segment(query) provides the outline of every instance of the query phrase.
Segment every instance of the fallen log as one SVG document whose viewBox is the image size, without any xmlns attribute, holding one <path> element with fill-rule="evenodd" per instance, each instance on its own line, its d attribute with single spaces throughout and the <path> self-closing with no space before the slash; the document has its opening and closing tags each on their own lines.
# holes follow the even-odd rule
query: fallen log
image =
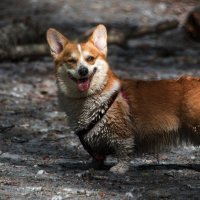
<svg viewBox="0 0 200 200">
<path fill-rule="evenodd" d="M 20 45 L 29 44 L 42 43 L 46 42 L 46 32 L 48 25 L 36 24 L 30 21 L 26 21 L 28 22 L 23 22 L 13 23 L 6 26 L 0 28 L 0 49 L 8 49 L 14 45 Z M 130 39 L 143 36 L 149 34 L 155 33 L 159 33 L 173 29 L 178 27 L 179 23 L 175 18 L 170 20 L 166 20 L 155 24 L 149 25 L 140 25 L 142 26 L 135 25 L 131 26 L 127 24 L 104 24 L 108 29 L 108 42 L 110 43 L 121 44 L 125 42 Z M 81 32 L 80 31 L 80 27 L 76 26 L 72 24 L 66 24 L 65 27 L 60 27 L 60 31 L 64 34 L 69 34 L 70 32 L 72 38 L 80 37 Z M 82 38 L 88 37 L 92 33 L 94 29 L 93 28 L 81 35 L 84 37 Z M 91 26 L 91 24 L 83 24 L 79 26 Z M 97 24 L 92 24 L 94 28 Z"/>
<path fill-rule="evenodd" d="M 49 50 L 47 44 L 33 44 L 40 42 L 44 43 L 46 40 L 46 29 L 44 28 L 38 29 L 38 26 L 34 25 L 28 25 L 21 23 L 17 24 L 9 25 L 0 29 L 0 60 L 5 60 L 9 59 L 14 60 L 19 60 L 25 57 L 33 57 L 49 55 Z M 131 27 L 124 25 L 120 25 L 114 26 L 110 25 L 106 25 L 108 28 L 108 43 L 125 46 L 128 40 L 143 36 L 149 34 L 155 33 L 159 33 L 176 28 L 179 24 L 177 20 L 167 20 L 154 25 L 144 26 L 139 26 Z M 94 31 L 91 29 L 84 34 L 82 34 L 83 38 L 87 37 Z M 77 34 L 78 31 L 75 31 L 71 34 Z"/>
<path fill-rule="evenodd" d="M 13 23 L 3 27 L 0 30 L 0 49 L 8 49 L 13 46 L 18 45 L 36 43 L 40 43 L 45 41 L 45 32 L 47 31 L 39 27 L 39 25 L 34 25 L 30 23 L 29 24 L 21 22 L 22 23 Z"/>
<path fill-rule="evenodd" d="M 20 45 L 14 46 L 11 48 L 6 50 L 4 49 L 0 49 L 0 60 L 19 60 L 25 57 L 35 57 L 49 55 L 49 48 L 47 44 L 32 44 L 28 45 Z"/>
<path fill-rule="evenodd" d="M 173 29 L 177 28 L 179 24 L 178 20 L 174 19 L 170 20 L 167 20 L 151 26 L 151 25 L 148 26 L 138 27 L 138 29 L 134 31 L 130 32 L 131 33 L 127 36 L 130 38 L 142 36 L 147 35 L 145 34 L 159 33 Z"/>
</svg>

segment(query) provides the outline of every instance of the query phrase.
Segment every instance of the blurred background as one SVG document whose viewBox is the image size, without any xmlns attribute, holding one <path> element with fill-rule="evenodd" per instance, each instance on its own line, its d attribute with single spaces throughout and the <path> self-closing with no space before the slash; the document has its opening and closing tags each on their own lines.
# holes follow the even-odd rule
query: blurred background
<svg viewBox="0 0 200 200">
<path fill-rule="evenodd" d="M 8 0 L 6 1 L 2 0 L 0 4 L 1 8 L 0 19 L 0 32 L 1 36 L 0 43 L 0 58 L 2 61 L 7 60 L 12 60 L 37 59 L 42 56 L 47 56 L 49 52 L 46 45 L 46 30 L 50 27 L 54 27 L 72 39 L 82 38 L 87 38 L 97 24 L 102 23 L 106 25 L 109 35 L 108 41 L 109 43 L 112 66 L 121 67 L 122 59 L 131 67 L 164 66 L 169 67 L 176 64 L 176 68 L 183 65 L 190 66 L 197 66 L 198 62 L 194 57 L 192 62 L 188 56 L 193 56 L 193 49 L 187 49 L 196 44 L 190 41 L 191 39 L 200 40 L 199 25 L 199 18 L 198 1 L 192 0 L 185 0 L 181 1 L 171 0 L 150 0 L 146 1 L 134 0 L 128 0 L 124 1 L 116 0 L 104 1 L 88 0 L 80 1 L 66 0 L 68 1 L 60 0 L 56 1 L 52 0 Z M 186 31 L 189 34 L 185 35 Z"/>
<path fill-rule="evenodd" d="M 191 146 L 174 148 L 170 151 L 157 155 L 145 155 L 139 158 L 135 158 L 132 162 L 138 171 L 133 170 L 123 177 L 116 177 L 104 171 L 82 173 L 87 168 L 89 156 L 83 149 L 78 140 L 70 130 L 64 115 L 57 107 L 56 86 L 53 68 L 53 63 L 46 41 L 46 32 L 49 27 L 55 28 L 74 41 L 85 39 L 92 33 L 94 27 L 102 22 L 108 29 L 108 62 L 117 75 L 123 78 L 135 78 L 149 80 L 153 80 L 169 78 L 176 78 L 182 75 L 200 76 L 200 9 L 198 0 L 96 0 L 0 0 L 0 7 L 0 139 L 0 199 L 114 199 L 198 199 L 200 194 L 199 177 L 199 148 Z M 116 161 L 112 158 L 108 158 L 108 165 Z M 165 165 L 161 169 L 155 167 L 158 163 Z"/>
</svg>

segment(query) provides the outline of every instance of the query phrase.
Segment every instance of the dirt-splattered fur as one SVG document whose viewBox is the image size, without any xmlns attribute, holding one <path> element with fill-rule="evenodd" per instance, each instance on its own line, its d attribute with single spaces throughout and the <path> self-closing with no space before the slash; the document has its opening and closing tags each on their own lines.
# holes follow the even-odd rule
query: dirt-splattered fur
<svg viewBox="0 0 200 200">
<path fill-rule="evenodd" d="M 83 143 L 85 147 L 93 157 L 94 162 L 102 164 L 104 159 L 99 160 L 96 156 L 100 155 L 104 157 L 110 154 L 115 154 L 118 159 L 118 163 L 110 169 L 116 173 L 123 173 L 127 171 L 129 167 L 130 159 L 134 152 L 147 152 L 160 150 L 165 146 L 181 144 L 183 142 L 200 145 L 200 78 L 185 77 L 175 80 L 147 81 L 135 80 L 119 80 L 112 72 L 106 60 L 107 46 L 106 40 L 107 38 L 106 30 L 103 25 L 99 25 L 86 43 L 75 44 L 54 29 L 50 29 L 47 34 L 47 38 L 55 61 L 55 69 L 57 80 L 59 101 L 62 108 L 67 114 L 70 126 L 76 132 L 87 129 L 92 121 L 96 121 L 95 125 L 91 130 L 87 131 L 82 135 Z M 90 77 L 93 71 L 96 70 L 89 87 L 87 91 L 83 92 L 78 91 L 76 83 L 68 77 L 69 72 L 78 80 L 77 70 L 80 64 L 88 67 Z M 77 60 L 76 65 L 67 61 L 73 54 Z M 95 58 L 94 62 L 86 62 L 88 54 Z M 116 91 L 118 94 L 110 106 L 108 103 Z M 100 120 L 94 120 L 99 118 Z"/>
</svg>

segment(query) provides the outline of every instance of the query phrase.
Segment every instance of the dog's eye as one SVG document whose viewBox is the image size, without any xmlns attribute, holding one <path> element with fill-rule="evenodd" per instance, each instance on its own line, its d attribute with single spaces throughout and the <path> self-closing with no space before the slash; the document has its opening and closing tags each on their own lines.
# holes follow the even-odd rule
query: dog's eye
<svg viewBox="0 0 200 200">
<path fill-rule="evenodd" d="M 77 60 L 73 58 L 71 58 L 66 61 L 71 64 L 76 64 L 77 62 Z"/>
<path fill-rule="evenodd" d="M 92 62 L 96 59 L 92 56 L 88 56 L 86 59 L 87 62 Z"/>
</svg>

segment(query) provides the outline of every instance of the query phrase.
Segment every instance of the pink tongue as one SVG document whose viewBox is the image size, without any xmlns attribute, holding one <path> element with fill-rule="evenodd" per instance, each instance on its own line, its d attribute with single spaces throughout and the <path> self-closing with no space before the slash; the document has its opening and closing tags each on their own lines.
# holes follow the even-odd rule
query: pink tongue
<svg viewBox="0 0 200 200">
<path fill-rule="evenodd" d="M 78 89 L 83 92 L 84 91 L 88 90 L 89 86 L 90 86 L 90 82 L 89 79 L 83 82 L 78 82 Z"/>
</svg>

